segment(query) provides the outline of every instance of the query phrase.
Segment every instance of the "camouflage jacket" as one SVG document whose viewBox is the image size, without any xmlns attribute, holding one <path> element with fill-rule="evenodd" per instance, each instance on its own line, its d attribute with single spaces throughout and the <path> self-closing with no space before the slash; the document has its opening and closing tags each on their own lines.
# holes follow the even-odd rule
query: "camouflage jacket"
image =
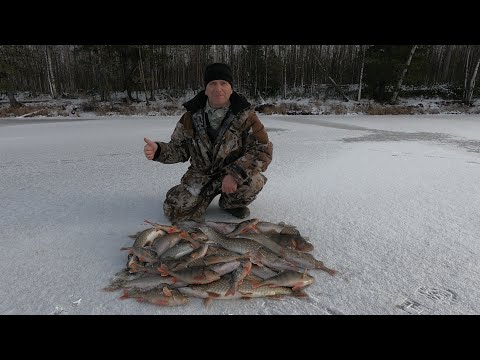
<svg viewBox="0 0 480 360">
<path fill-rule="evenodd" d="M 191 164 L 187 172 L 182 178 L 182 182 L 188 186 L 200 189 L 212 179 L 231 174 L 239 184 L 246 182 L 251 176 L 266 170 L 272 159 L 273 146 L 263 125 L 258 118 L 253 107 L 243 96 L 234 91 L 230 98 L 230 109 L 220 127 L 216 141 L 212 143 L 207 133 L 204 112 L 207 97 L 203 91 L 183 105 L 187 110 L 178 122 L 171 137 L 170 142 L 156 142 L 159 146 L 153 160 L 167 164 L 190 161 Z"/>
</svg>

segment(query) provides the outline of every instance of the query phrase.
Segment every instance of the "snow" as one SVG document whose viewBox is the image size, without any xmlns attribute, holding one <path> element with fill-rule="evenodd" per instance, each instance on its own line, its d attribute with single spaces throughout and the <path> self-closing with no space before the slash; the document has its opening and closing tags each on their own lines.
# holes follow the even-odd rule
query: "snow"
<svg viewBox="0 0 480 360">
<path fill-rule="evenodd" d="M 340 273 L 333 277 L 321 271 L 310 271 L 317 281 L 306 289 L 309 299 L 286 298 L 282 301 L 265 298 L 248 300 L 218 300 L 206 308 L 198 298 L 183 306 L 164 307 L 118 299 L 121 293 L 102 291 L 114 274 L 125 267 L 127 254 L 119 249 L 132 244 L 129 235 L 146 228 L 145 219 L 168 224 L 162 209 L 165 192 L 178 183 L 189 163 L 167 165 L 149 161 L 143 156 L 143 137 L 167 142 L 179 116 L 94 117 L 83 113 L 81 118 L 52 118 L 0 119 L 0 249 L 4 259 L 0 264 L 0 314 L 154 314 L 400 314 L 480 314 L 480 244 L 477 239 L 480 232 L 480 121 L 477 115 L 450 115 L 368 116 L 364 115 L 300 116 L 259 115 L 274 145 L 273 161 L 265 173 L 269 182 L 250 207 L 253 216 L 266 221 L 292 223 L 315 245 L 314 256 Z M 207 212 L 208 220 L 235 221 L 219 209 L 216 197 Z"/>
</svg>

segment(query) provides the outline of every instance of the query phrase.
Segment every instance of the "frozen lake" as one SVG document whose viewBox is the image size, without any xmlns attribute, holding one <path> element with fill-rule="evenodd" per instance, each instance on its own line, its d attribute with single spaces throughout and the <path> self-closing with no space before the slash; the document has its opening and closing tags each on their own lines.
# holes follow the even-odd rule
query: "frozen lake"
<svg viewBox="0 0 480 360">
<path fill-rule="evenodd" d="M 126 254 L 119 249 L 132 243 L 127 236 L 145 228 L 144 219 L 168 224 L 162 209 L 165 193 L 180 180 L 189 163 L 166 165 L 146 160 L 143 154 L 143 137 L 167 142 L 179 117 L 137 117 L 58 119 L 0 119 L 0 250 L 4 257 L 0 265 L 0 314 L 347 314 L 480 314 L 480 196 L 480 117 L 471 115 L 367 116 L 260 116 L 274 145 L 273 160 L 265 174 L 269 181 L 251 207 L 251 216 L 266 221 L 291 223 L 316 246 L 312 254 L 340 273 L 333 277 L 321 271 L 310 271 L 316 280 L 306 291 L 308 299 L 288 297 L 281 301 L 269 299 L 215 301 L 206 309 L 198 298 L 183 306 L 167 308 L 130 300 L 119 301 L 120 292 L 102 291 L 114 274 L 126 266 Z M 234 221 L 218 208 L 217 197 L 207 211 L 207 220 Z"/>
</svg>

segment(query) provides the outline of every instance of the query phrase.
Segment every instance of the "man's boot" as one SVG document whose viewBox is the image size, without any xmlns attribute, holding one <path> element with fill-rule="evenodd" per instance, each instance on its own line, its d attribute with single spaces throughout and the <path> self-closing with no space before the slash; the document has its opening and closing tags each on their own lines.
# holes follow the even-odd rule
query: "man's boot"
<svg viewBox="0 0 480 360">
<path fill-rule="evenodd" d="M 240 208 L 224 209 L 224 210 L 228 212 L 234 216 L 241 219 L 248 217 L 250 215 L 250 211 L 248 207 L 238 207 Z"/>
</svg>

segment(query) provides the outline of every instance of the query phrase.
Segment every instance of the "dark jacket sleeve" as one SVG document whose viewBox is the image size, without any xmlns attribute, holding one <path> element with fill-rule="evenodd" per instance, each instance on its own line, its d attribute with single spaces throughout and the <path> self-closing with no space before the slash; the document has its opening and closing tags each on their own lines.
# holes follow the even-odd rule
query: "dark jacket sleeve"
<svg viewBox="0 0 480 360">
<path fill-rule="evenodd" d="M 171 136 L 170 142 L 156 142 L 159 146 L 152 160 L 167 164 L 169 164 L 181 162 L 185 162 L 189 160 L 190 156 L 188 144 L 189 139 L 185 135 L 185 126 L 189 119 L 190 115 L 187 111 L 181 118 L 177 123 L 175 128 Z"/>
<path fill-rule="evenodd" d="M 269 140 L 268 135 L 263 125 L 255 113 L 256 112 L 251 112 L 245 123 L 245 129 L 248 133 L 246 143 L 245 154 L 234 162 L 226 167 L 226 172 L 234 177 L 238 184 L 245 182 L 249 178 L 258 173 L 266 171 L 272 160 L 273 145 Z"/>
</svg>

